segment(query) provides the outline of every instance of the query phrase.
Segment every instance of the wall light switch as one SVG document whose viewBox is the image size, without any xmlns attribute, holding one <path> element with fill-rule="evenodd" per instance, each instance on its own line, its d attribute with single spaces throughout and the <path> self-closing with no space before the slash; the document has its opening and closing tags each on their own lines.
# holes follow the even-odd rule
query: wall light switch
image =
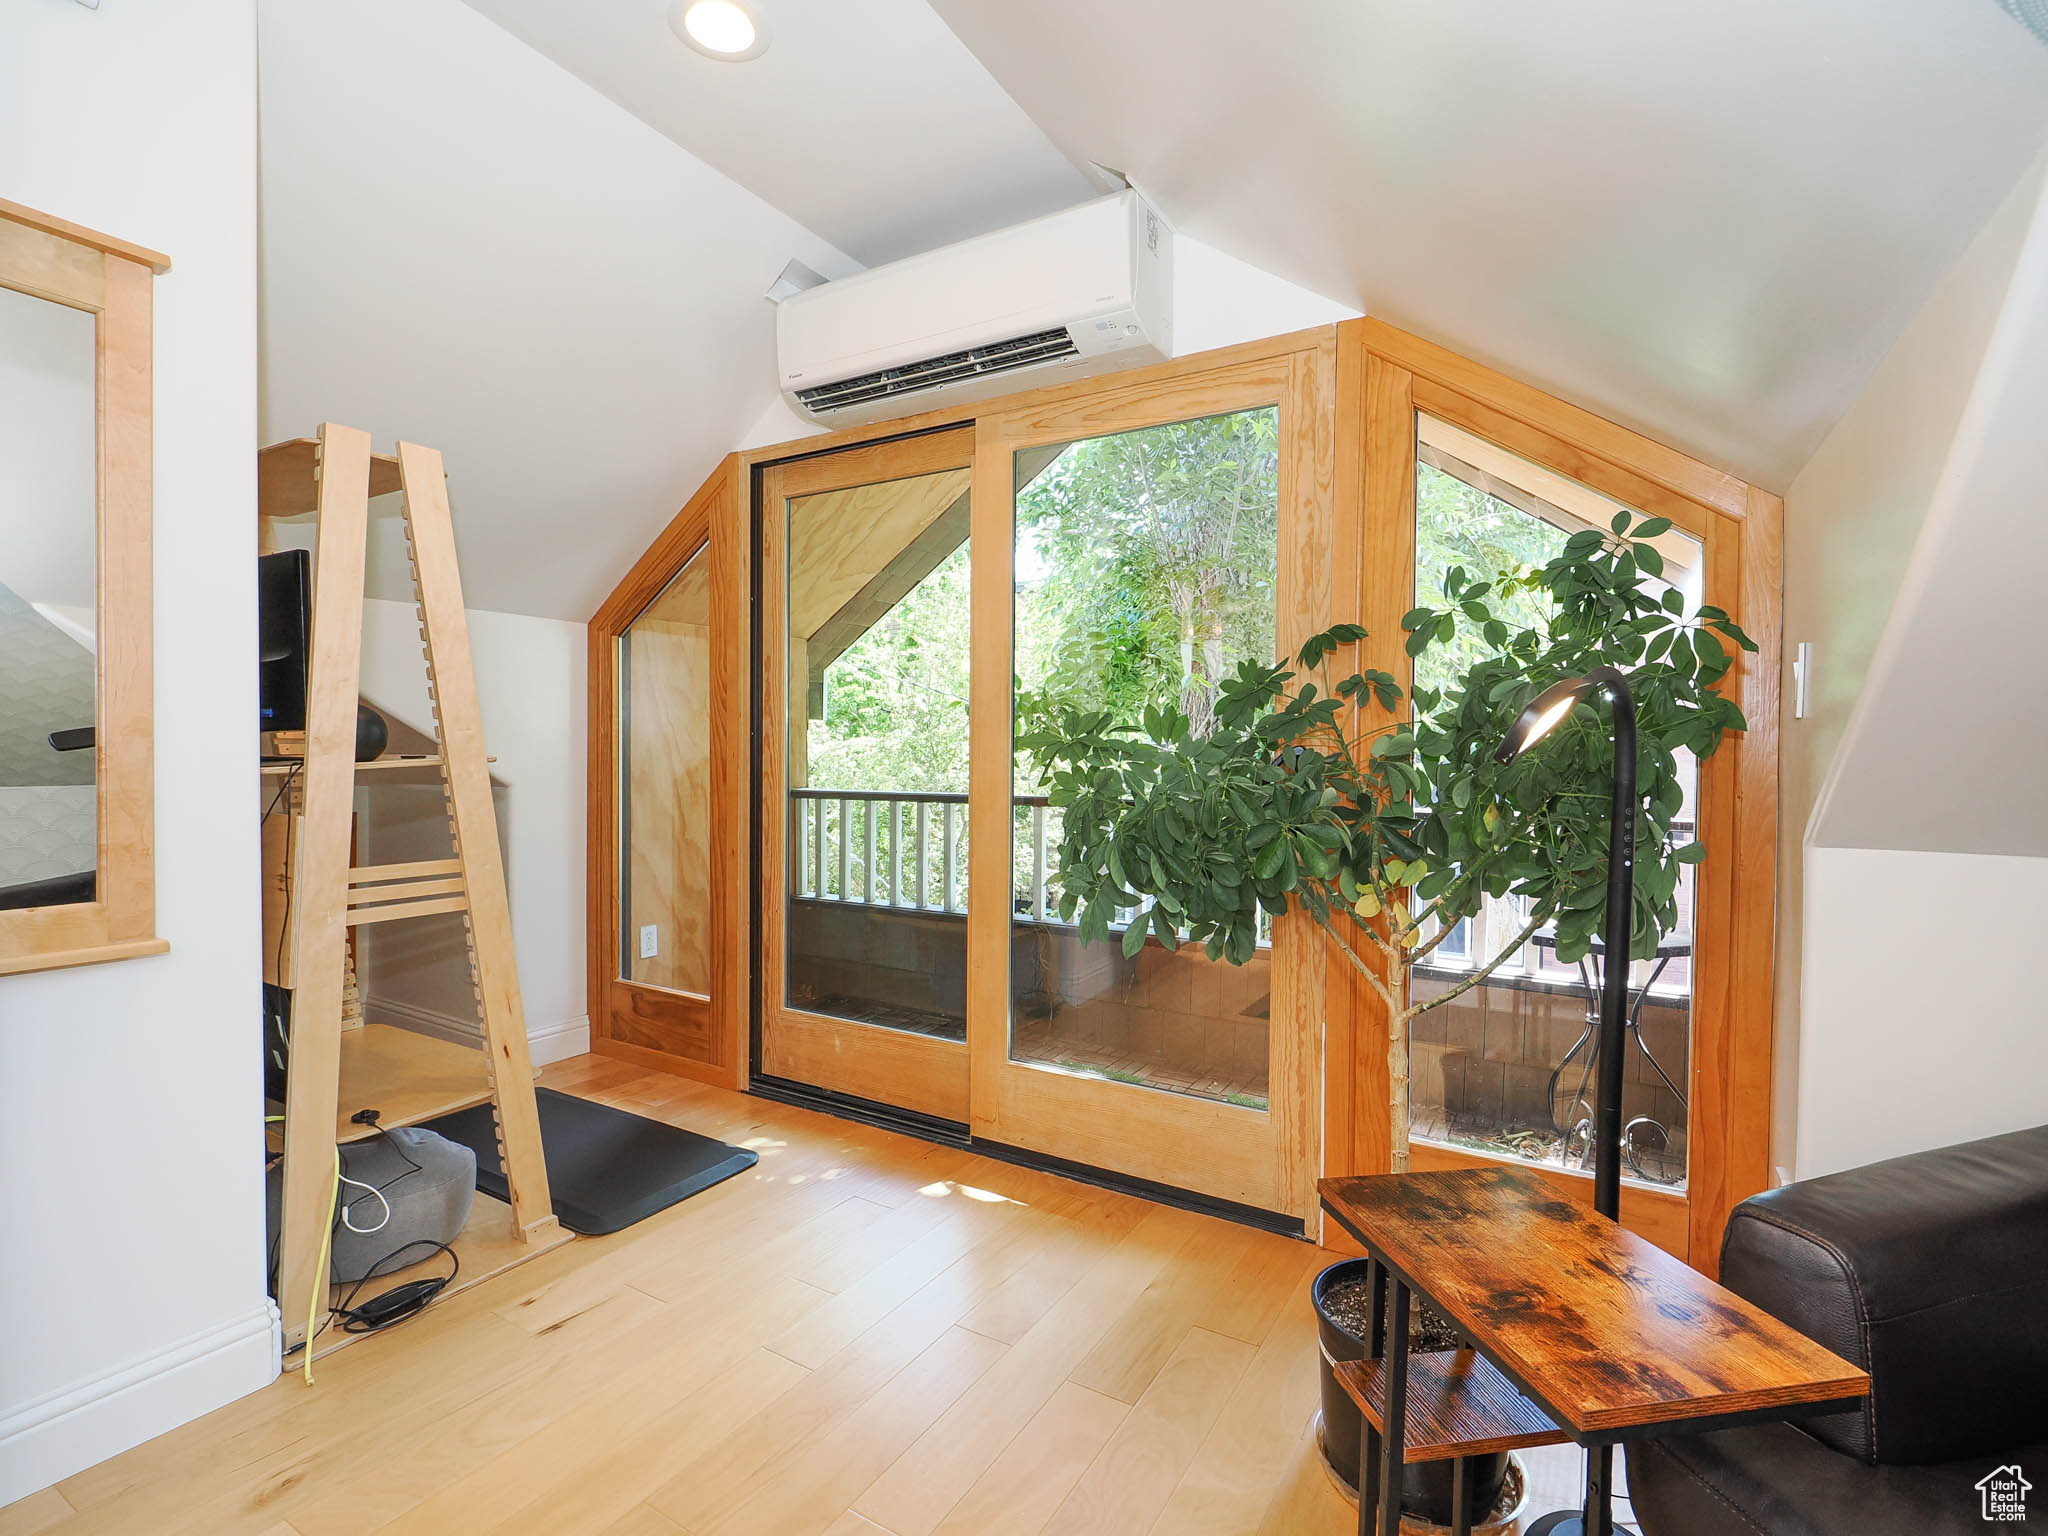
<svg viewBox="0 0 2048 1536">
<path fill-rule="evenodd" d="M 1793 718 L 1802 719 L 1808 715 L 1813 666 L 1813 648 L 1809 642 L 1799 642 L 1795 650 L 1792 665 L 1794 686 L 1793 691 Z"/>
<path fill-rule="evenodd" d="M 655 958 L 659 952 L 658 924 L 646 924 L 639 929 L 639 954 L 642 959 Z"/>
</svg>

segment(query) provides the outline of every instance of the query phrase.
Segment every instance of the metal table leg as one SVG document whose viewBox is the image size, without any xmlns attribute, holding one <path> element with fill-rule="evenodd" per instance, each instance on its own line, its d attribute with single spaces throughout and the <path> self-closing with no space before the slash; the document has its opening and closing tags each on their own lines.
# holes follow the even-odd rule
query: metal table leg
<svg viewBox="0 0 2048 1536">
<path fill-rule="evenodd" d="M 1587 1499 L 1583 1520 L 1584 1536 L 1612 1536 L 1611 1484 L 1612 1476 L 1613 1446 L 1604 1444 L 1589 1449 Z"/>
<path fill-rule="evenodd" d="M 1613 1446 L 1600 1445 L 1586 1448 L 1588 1457 L 1585 1500 L 1581 1509 L 1547 1513 L 1528 1526 L 1528 1536 L 1614 1536 L 1611 1503 Z"/>
<path fill-rule="evenodd" d="M 1379 1472 L 1380 1436 L 1361 1412 L 1361 1457 L 1359 1473 L 1360 1536 L 1373 1536 L 1377 1518 L 1380 1483 Z M 1384 1326 L 1386 1317 L 1388 1272 L 1384 1264 L 1368 1256 L 1369 1317 L 1366 1331 L 1369 1358 L 1380 1359 L 1384 1351 Z"/>
<path fill-rule="evenodd" d="M 1406 1377 L 1408 1363 L 1410 1291 L 1398 1275 L 1390 1276 L 1391 1300 L 1387 1331 L 1386 1393 L 1382 1442 L 1380 1503 L 1382 1536 L 1399 1536 L 1404 1460 Z"/>
<path fill-rule="evenodd" d="M 1467 1458 L 1460 1456 L 1453 1461 L 1452 1526 L 1453 1536 L 1470 1536 L 1472 1526 Z"/>
</svg>

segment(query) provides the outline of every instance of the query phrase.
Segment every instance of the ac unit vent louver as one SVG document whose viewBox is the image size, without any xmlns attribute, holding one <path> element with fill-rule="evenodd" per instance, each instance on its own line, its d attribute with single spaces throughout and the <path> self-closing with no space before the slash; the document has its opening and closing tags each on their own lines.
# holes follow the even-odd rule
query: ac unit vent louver
<svg viewBox="0 0 2048 1536">
<path fill-rule="evenodd" d="M 1060 327 L 918 361 L 914 363 L 795 391 L 797 399 L 810 411 L 823 414 L 885 399 L 931 390 L 969 378 L 1002 373 L 1078 355 L 1078 349 L 1067 327 Z"/>
</svg>

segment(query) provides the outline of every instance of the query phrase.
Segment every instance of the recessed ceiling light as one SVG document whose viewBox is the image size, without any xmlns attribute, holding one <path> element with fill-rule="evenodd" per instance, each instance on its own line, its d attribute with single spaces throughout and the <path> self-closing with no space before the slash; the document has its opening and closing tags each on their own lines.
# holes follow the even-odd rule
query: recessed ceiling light
<svg viewBox="0 0 2048 1536">
<path fill-rule="evenodd" d="M 694 50 L 720 61 L 742 61 L 760 56 L 769 44 L 769 29 L 756 0 L 675 0 L 669 11 L 669 23 L 678 36 Z"/>
</svg>

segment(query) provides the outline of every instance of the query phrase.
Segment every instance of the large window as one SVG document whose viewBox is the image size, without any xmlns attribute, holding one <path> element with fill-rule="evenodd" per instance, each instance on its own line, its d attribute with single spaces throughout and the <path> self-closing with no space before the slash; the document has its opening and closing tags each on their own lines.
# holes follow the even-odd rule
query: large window
<svg viewBox="0 0 2048 1536">
<path fill-rule="evenodd" d="M 1590 1167 L 1599 952 L 1578 964 L 1559 964 L 1547 927 L 1512 955 L 1481 985 L 1412 1021 L 1411 1124 L 1416 1138 L 1556 1165 Z M 1426 413 L 1419 418 L 1416 476 L 1418 604 L 1442 603 L 1444 577 L 1454 566 L 1492 582 L 1555 557 L 1573 532 L 1607 526 L 1621 504 Z M 1685 1182 L 1692 1001 L 1692 868 L 1678 886 L 1680 928 L 1666 937 L 1656 959 L 1632 965 L 1623 1098 L 1625 1176 L 1671 1187 Z M 1417 1001 L 1449 990 L 1490 959 L 1528 920 L 1518 900 L 1497 900 L 1433 951 L 1412 977 Z M 1656 539 L 1666 563 L 1657 588 L 1676 587 L 1690 610 L 1701 601 L 1705 554 L 1698 541 L 1674 529 Z M 1416 685 L 1441 688 L 1480 655 L 1478 636 L 1461 630 L 1457 647 L 1426 651 Z M 1698 766 L 1681 753 L 1679 772 L 1685 800 L 1672 831 L 1682 843 L 1695 837 Z M 1540 625 L 1546 616 L 1538 594 L 1522 593 L 1494 600 L 1513 623 Z"/>
<path fill-rule="evenodd" d="M 1031 449 L 1016 454 L 1014 647 L 1017 715 L 1070 704 L 1136 724 L 1148 705 L 1173 705 L 1187 715 L 1197 736 L 1211 731 L 1217 686 L 1243 659 L 1274 657 L 1279 476 L 1277 410 L 1265 407 Z M 1243 967 L 1210 961 L 1193 945 L 1170 953 L 1154 939 L 1128 958 L 1117 941 L 1141 912 L 1126 913 L 1107 943 L 1083 945 L 1074 926 L 1060 921 L 1048 850 L 1059 838 L 1058 824 L 1021 759 L 1014 767 L 1011 976 L 1012 1060 L 1259 1108 L 1268 1103 L 1272 969 L 1268 945 Z"/>
<path fill-rule="evenodd" d="M 619 978 L 630 982 L 703 996 L 710 992 L 709 560 L 700 550 L 618 638 L 618 682 L 621 716 L 620 935 Z"/>
</svg>

